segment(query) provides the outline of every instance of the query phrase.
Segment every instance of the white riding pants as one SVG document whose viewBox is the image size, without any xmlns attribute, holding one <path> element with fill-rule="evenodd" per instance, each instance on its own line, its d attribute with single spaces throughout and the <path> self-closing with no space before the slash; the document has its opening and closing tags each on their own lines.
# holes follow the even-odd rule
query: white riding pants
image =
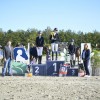
<svg viewBox="0 0 100 100">
<path fill-rule="evenodd" d="M 53 52 L 56 51 L 57 53 L 58 49 L 58 44 L 56 43 L 51 43 L 51 48 Z"/>
<path fill-rule="evenodd" d="M 37 47 L 37 54 L 38 56 L 42 56 L 43 48 L 44 47 Z"/>
</svg>

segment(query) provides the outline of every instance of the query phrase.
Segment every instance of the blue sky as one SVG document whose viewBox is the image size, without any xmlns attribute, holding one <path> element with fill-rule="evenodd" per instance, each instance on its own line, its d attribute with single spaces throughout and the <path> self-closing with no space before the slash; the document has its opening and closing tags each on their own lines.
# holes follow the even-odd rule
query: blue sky
<svg viewBox="0 0 100 100">
<path fill-rule="evenodd" d="M 29 28 L 35 28 L 39 30 L 45 30 L 49 25 L 52 29 L 55 27 L 56 27 L 60 30 L 64 29 L 65 30 L 71 29 L 71 30 L 76 32 L 80 30 L 80 31 L 87 32 L 91 32 L 95 30 L 100 31 L 100 0 L 0 0 L 0 28 L 2 28 L 4 32 L 5 31 L 11 29 L 14 31 L 21 29 L 26 30 Z"/>
</svg>

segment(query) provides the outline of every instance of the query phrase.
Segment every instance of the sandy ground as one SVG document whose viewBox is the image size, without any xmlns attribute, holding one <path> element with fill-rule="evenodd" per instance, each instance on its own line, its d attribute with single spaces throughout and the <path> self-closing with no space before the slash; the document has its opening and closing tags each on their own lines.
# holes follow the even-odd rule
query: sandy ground
<svg viewBox="0 0 100 100">
<path fill-rule="evenodd" d="M 42 76 L 25 77 L 14 76 L 8 77 L 7 76 L 3 78 L 1 76 L 0 79 L 0 100 L 100 100 L 100 77 L 92 77 L 88 78 L 82 77 L 81 78 L 77 77 L 40 77 Z"/>
<path fill-rule="evenodd" d="M 85 78 L 87 77 L 52 77 L 34 76 L 30 77 L 24 76 L 6 76 L 4 77 L 0 76 L 0 100 L 100 100 L 100 76 L 91 77 Z M 0 67 L 0 71 L 1 73 L 1 69 Z"/>
</svg>

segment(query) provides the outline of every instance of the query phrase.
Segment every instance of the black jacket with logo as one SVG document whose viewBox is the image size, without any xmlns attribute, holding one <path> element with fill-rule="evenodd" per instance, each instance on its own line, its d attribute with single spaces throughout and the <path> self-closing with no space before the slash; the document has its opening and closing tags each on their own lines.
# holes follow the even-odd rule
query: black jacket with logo
<svg viewBox="0 0 100 100">
<path fill-rule="evenodd" d="M 36 40 L 36 46 L 39 47 L 43 47 L 44 43 L 44 38 L 42 36 L 41 38 L 37 37 Z"/>
<path fill-rule="evenodd" d="M 69 54 L 75 54 L 76 49 L 75 46 L 76 45 L 72 45 L 70 44 L 68 48 L 69 52 Z"/>
</svg>

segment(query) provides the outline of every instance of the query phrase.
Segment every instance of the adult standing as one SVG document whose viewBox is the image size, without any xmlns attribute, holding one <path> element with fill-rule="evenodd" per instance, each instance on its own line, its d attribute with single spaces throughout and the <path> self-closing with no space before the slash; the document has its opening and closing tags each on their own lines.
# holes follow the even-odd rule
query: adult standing
<svg viewBox="0 0 100 100">
<path fill-rule="evenodd" d="M 56 28 L 55 27 L 52 33 L 51 31 L 50 39 L 51 43 L 52 55 L 52 60 L 54 60 L 54 56 L 54 52 L 56 52 L 56 59 L 55 60 L 57 60 L 58 56 L 58 44 L 59 40 L 58 29 Z"/>
<path fill-rule="evenodd" d="M 70 56 L 70 61 L 71 67 L 75 66 L 75 55 L 76 47 L 75 49 L 74 39 L 70 39 L 72 40 L 69 42 L 71 42 L 68 47 L 69 52 Z"/>
<path fill-rule="evenodd" d="M 44 43 L 44 38 L 42 36 L 42 32 L 40 30 L 38 33 L 38 37 L 36 37 L 36 44 L 37 52 L 38 60 L 38 64 L 41 64 L 42 60 L 42 55 Z"/>
<path fill-rule="evenodd" d="M 14 59 L 13 47 L 11 45 L 11 41 L 10 40 L 6 43 L 8 44 L 4 47 L 4 51 L 3 55 L 4 59 L 4 66 L 3 70 L 2 75 L 5 76 L 6 70 L 7 67 L 8 69 L 8 75 L 11 76 L 12 75 L 11 68 L 11 60 Z"/>
<path fill-rule="evenodd" d="M 0 65 L 2 65 L 3 53 L 2 46 L 0 44 Z"/>
<path fill-rule="evenodd" d="M 82 57 L 83 63 L 85 68 L 86 76 L 90 76 L 89 68 L 87 67 L 89 67 L 90 55 L 90 49 L 88 49 L 88 45 L 86 44 L 84 44 L 84 48 L 82 52 Z"/>
</svg>

